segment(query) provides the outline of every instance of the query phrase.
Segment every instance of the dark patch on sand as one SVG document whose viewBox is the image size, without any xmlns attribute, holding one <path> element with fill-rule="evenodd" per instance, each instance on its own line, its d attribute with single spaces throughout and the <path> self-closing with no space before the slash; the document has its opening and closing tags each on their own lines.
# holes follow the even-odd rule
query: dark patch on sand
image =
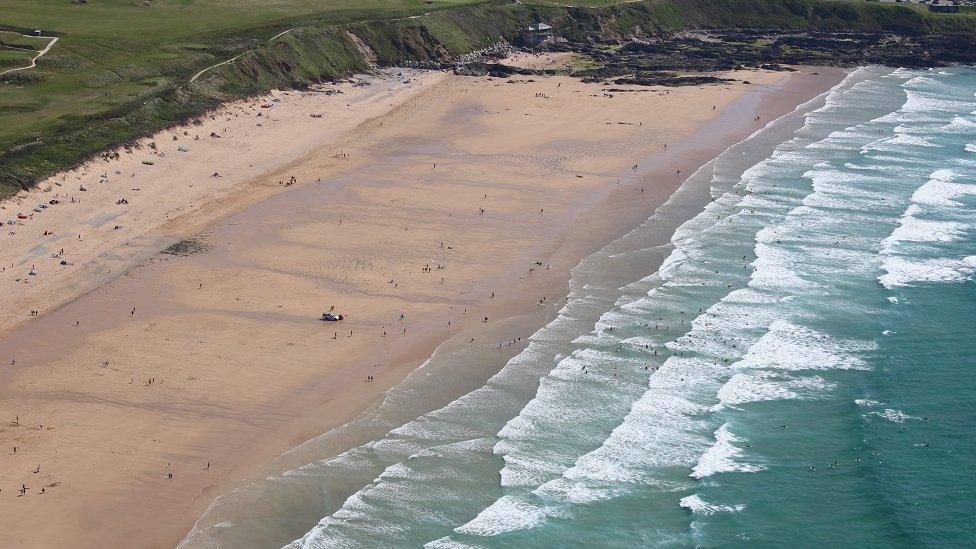
<svg viewBox="0 0 976 549">
<path fill-rule="evenodd" d="M 205 252 L 210 248 L 205 244 L 197 239 L 184 239 L 164 249 L 161 253 L 169 255 L 180 256 L 182 257 Z"/>
</svg>

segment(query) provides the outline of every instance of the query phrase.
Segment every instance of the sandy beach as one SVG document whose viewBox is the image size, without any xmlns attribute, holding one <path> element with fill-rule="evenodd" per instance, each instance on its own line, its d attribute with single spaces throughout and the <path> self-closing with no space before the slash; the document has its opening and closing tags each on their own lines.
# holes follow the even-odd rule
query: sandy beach
<svg viewBox="0 0 976 549">
<path fill-rule="evenodd" d="M 285 92 L 229 105 L 196 124 L 163 132 L 108 160 L 99 159 L 2 204 L 0 257 L 0 403 L 0 545 L 23 547 L 174 547 L 216 496 L 238 485 L 282 452 L 356 416 L 446 342 L 483 349 L 485 359 L 471 377 L 481 380 L 519 349 L 520 341 L 547 320 L 565 295 L 568 272 L 579 260 L 646 219 L 690 174 L 724 149 L 840 81 L 843 71 L 802 69 L 795 73 L 760 71 L 727 73 L 736 83 L 685 88 L 629 88 L 621 93 L 566 77 L 463 77 L 440 72 L 386 72 L 314 91 Z M 571 60 L 564 57 L 513 60 L 526 66 L 562 66 Z M 344 317 L 339 323 L 318 320 L 329 310 Z"/>
</svg>

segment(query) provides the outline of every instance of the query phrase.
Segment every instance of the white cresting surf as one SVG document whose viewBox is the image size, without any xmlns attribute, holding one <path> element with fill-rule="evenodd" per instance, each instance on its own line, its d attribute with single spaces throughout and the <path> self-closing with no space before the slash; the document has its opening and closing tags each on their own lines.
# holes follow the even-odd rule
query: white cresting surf
<svg viewBox="0 0 976 549">
<path fill-rule="evenodd" d="M 558 318 L 530 338 L 530 345 L 482 387 L 436 410 L 417 409 L 414 420 L 402 425 L 392 422 L 433 378 L 434 359 L 360 421 L 377 432 L 377 440 L 221 497 L 184 542 L 183 547 L 265 546 L 305 525 L 287 547 L 459 547 L 721 545 L 803 542 L 814 538 L 829 546 L 964 544 L 974 503 L 973 441 L 964 430 L 972 419 L 976 374 L 968 366 L 973 337 L 976 207 L 976 71 L 966 68 L 919 71 L 861 68 L 825 95 L 728 150 L 696 175 L 714 197 L 704 210 L 678 226 L 697 189 L 693 180 L 644 225 L 581 263 L 573 275 L 572 293 Z M 676 229 L 669 243 L 653 233 L 670 224 Z M 665 260 L 654 273 L 640 268 L 659 256 Z M 947 497 L 943 489 L 954 484 L 960 489 Z"/>
</svg>

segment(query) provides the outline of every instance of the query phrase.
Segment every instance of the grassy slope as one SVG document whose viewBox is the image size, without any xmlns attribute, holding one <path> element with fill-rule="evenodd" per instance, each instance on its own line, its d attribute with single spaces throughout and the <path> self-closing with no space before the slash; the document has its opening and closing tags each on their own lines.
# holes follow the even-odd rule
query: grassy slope
<svg viewBox="0 0 976 549">
<path fill-rule="evenodd" d="M 24 36 L 19 33 L 0 30 L 0 72 L 13 68 L 26 66 L 37 51 L 43 49 L 51 39 Z"/>
<path fill-rule="evenodd" d="M 0 194 L 12 191 L 111 146 L 199 114 L 222 100 L 262 92 L 272 87 L 296 86 L 365 69 L 366 63 L 346 34 L 349 30 L 372 47 L 382 65 L 412 60 L 435 60 L 485 47 L 501 38 L 512 40 L 537 9 L 567 37 L 624 36 L 635 32 L 662 33 L 701 27 L 748 27 L 880 31 L 914 34 L 954 31 L 976 32 L 976 19 L 971 14 L 951 15 L 931 14 L 906 5 L 820 0 L 649 0 L 608 5 L 599 0 L 583 0 L 584 7 L 553 6 L 549 0 L 525 0 L 517 5 L 505 0 L 490 0 L 473 6 L 474 0 L 351 0 L 157 0 L 142 8 L 135 0 L 91 0 L 88 5 L 74 6 L 67 0 L 5 0 L 0 27 L 40 28 L 60 34 L 61 42 L 31 70 L 19 72 L 23 85 L 0 84 L 0 150 L 9 150 L 0 160 Z M 191 86 L 185 82 L 196 70 L 242 53 L 240 59 L 211 71 Z M 293 26 L 300 28 L 268 44 L 266 39 Z M 404 16 L 429 12 L 426 16 L 411 19 Z"/>
<path fill-rule="evenodd" d="M 290 26 L 327 23 L 421 12 L 430 8 L 419 0 L 157 0 L 143 4 L 136 0 L 92 0 L 87 4 L 73 4 L 68 0 L 4 0 L 0 15 L 0 27 L 28 29 L 37 28 L 62 37 L 55 49 L 39 61 L 36 78 L 26 86 L 0 85 L 0 150 L 29 138 L 63 128 L 77 117 L 103 112 L 182 80 L 200 68 L 230 57 Z M 472 0 L 438 0 L 434 6 L 458 5 Z"/>
</svg>

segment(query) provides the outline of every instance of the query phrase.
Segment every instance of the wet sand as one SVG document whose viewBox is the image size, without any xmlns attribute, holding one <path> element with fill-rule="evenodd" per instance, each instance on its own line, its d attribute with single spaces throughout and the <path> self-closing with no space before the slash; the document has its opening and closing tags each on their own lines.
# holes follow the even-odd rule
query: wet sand
<svg viewBox="0 0 976 549">
<path fill-rule="evenodd" d="M 1 544 L 34 547 L 58 545 L 164 547 L 175 545 L 216 495 L 237 485 L 283 451 L 351 419 L 421 363 L 443 342 L 482 349 L 486 357 L 470 375 L 474 386 L 519 349 L 506 343 L 534 332 L 565 296 L 568 271 L 582 258 L 644 220 L 691 173 L 723 149 L 839 81 L 841 72 L 803 73 L 752 72 L 732 75 L 753 83 L 608 94 L 599 86 L 561 77 L 504 80 L 437 75 L 418 92 L 339 134 L 307 139 L 309 150 L 287 151 L 296 156 L 223 196 L 235 206 L 202 204 L 195 207 L 222 217 L 194 239 L 201 251 L 186 256 L 158 254 L 116 279 L 7 333 L 0 340 L 0 432 Z M 333 305 L 346 319 L 335 324 L 316 320 Z M 295 103 L 295 119 L 307 117 L 308 106 Z M 268 128 L 267 143 L 289 138 Z M 293 177 L 297 184 L 284 190 L 278 183 Z M 16 497 L 22 483 L 31 487 L 26 497 Z"/>
</svg>

